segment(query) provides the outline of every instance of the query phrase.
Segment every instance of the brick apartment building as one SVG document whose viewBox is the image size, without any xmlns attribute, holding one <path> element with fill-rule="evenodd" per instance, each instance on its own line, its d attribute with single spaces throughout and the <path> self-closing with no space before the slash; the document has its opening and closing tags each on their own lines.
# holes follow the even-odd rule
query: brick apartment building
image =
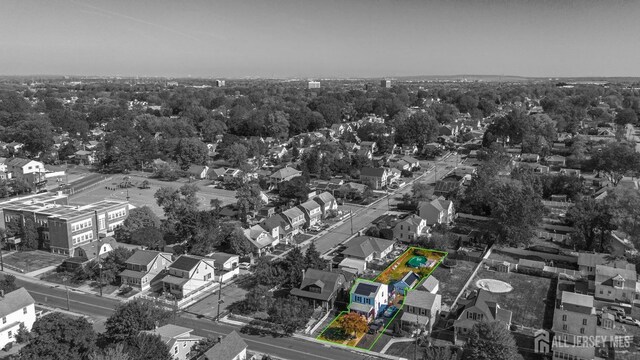
<svg viewBox="0 0 640 360">
<path fill-rule="evenodd" d="M 28 217 L 32 217 L 40 229 L 44 248 L 49 250 L 53 253 L 71 256 L 76 248 L 92 241 L 98 240 L 100 236 L 112 236 L 115 228 L 125 220 L 129 212 L 127 202 L 112 200 L 104 200 L 85 205 L 68 205 L 66 195 L 56 194 L 40 194 L 43 196 L 33 196 L 0 203 L 2 214 L 1 225 L 6 226 L 6 223 L 14 219 L 23 220 Z"/>
</svg>

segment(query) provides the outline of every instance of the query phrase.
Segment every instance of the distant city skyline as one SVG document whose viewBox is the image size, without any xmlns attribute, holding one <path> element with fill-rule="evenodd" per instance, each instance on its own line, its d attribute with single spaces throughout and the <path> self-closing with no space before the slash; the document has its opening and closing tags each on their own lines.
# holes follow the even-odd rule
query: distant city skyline
<svg viewBox="0 0 640 360">
<path fill-rule="evenodd" d="M 0 75 L 136 76 L 214 78 L 376 78 L 431 75 L 437 76 L 496 75 L 531 77 L 640 77 L 640 21 L 640 2 L 617 0 L 608 1 L 586 0 L 396 0 L 195 0 L 189 1 L 167 0 L 3 0 L 0 15 Z"/>
</svg>

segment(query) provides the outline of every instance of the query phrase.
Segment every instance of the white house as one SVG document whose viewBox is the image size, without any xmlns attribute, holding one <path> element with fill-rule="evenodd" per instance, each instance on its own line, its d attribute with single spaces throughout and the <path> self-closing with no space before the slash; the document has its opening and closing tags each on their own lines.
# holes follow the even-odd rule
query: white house
<svg viewBox="0 0 640 360">
<path fill-rule="evenodd" d="M 143 331 L 146 333 L 160 336 L 161 340 L 168 346 L 172 358 L 176 360 L 186 360 L 191 358 L 189 354 L 193 345 L 194 345 L 204 338 L 190 334 L 194 330 L 171 324 L 168 324 L 153 330 Z"/>
<path fill-rule="evenodd" d="M 214 261 L 213 259 L 192 255 L 182 255 L 168 267 L 168 275 L 162 278 L 162 282 L 163 288 L 169 291 L 180 298 L 187 297 L 194 291 L 214 281 Z"/>
<path fill-rule="evenodd" d="M 398 239 L 404 242 L 410 242 L 416 239 L 423 234 L 423 231 L 427 224 L 426 220 L 417 215 L 414 214 L 407 217 L 401 221 L 397 223 L 393 230 L 394 239 Z"/>
<path fill-rule="evenodd" d="M 423 202 L 419 205 L 418 209 L 420 217 L 426 220 L 426 224 L 430 226 L 437 224 L 448 224 L 453 221 L 454 213 L 453 202 L 440 197 L 429 202 Z"/>
<path fill-rule="evenodd" d="M 0 348 L 4 348 L 6 344 L 16 342 L 15 337 L 22 323 L 29 332 L 36 319 L 35 306 L 35 302 L 27 290 L 22 287 L 9 293 L 0 295 L 0 315 L 2 318 L 2 324 L 0 328 Z"/>
</svg>

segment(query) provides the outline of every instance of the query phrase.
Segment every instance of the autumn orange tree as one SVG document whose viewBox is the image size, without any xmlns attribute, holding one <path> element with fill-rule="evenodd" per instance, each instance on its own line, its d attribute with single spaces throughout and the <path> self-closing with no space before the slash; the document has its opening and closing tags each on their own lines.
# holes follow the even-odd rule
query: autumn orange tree
<svg viewBox="0 0 640 360">
<path fill-rule="evenodd" d="M 344 330 L 345 333 L 351 334 L 355 336 L 358 333 L 366 332 L 368 328 L 368 323 L 364 317 L 354 312 L 350 312 L 340 318 L 339 323 L 340 327 Z"/>
</svg>

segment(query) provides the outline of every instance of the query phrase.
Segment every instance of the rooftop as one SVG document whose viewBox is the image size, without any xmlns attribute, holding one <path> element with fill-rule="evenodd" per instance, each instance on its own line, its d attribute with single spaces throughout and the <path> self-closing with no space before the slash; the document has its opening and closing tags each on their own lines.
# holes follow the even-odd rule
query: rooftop
<svg viewBox="0 0 640 360">
<path fill-rule="evenodd" d="M 0 297 L 0 317 L 3 317 L 21 309 L 29 305 L 35 304 L 34 300 L 29 293 L 25 288 L 21 288 L 5 294 L 4 297 Z"/>
</svg>

